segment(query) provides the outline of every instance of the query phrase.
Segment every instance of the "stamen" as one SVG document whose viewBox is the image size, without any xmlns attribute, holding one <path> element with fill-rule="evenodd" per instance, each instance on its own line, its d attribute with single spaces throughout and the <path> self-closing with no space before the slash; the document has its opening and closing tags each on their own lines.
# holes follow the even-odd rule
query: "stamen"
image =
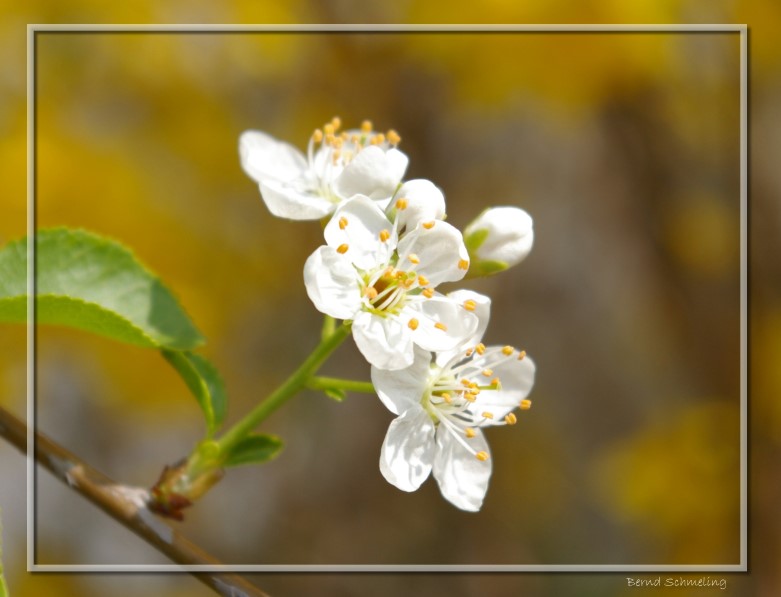
<svg viewBox="0 0 781 597">
<path fill-rule="evenodd" d="M 316 129 L 313 133 L 312 138 L 315 143 L 320 143 L 323 139 L 323 133 L 320 129 Z"/>
<path fill-rule="evenodd" d="M 335 134 L 335 128 L 333 124 L 329 123 L 324 125 L 323 129 L 326 135 L 326 136 Z"/>
<path fill-rule="evenodd" d="M 348 221 L 346 217 L 340 217 L 338 224 L 339 224 L 339 229 L 344 230 L 348 224 Z"/>
<path fill-rule="evenodd" d="M 397 145 L 401 140 L 401 138 L 398 134 L 394 129 L 391 129 L 387 131 L 387 138 L 389 142 L 393 145 Z"/>
<path fill-rule="evenodd" d="M 434 327 L 443 331 L 447 331 L 447 326 L 444 324 L 440 322 L 436 322 L 438 323 L 435 323 Z"/>
<path fill-rule="evenodd" d="M 475 310 L 477 305 L 475 301 L 471 299 L 467 299 L 463 304 L 463 306 L 466 310 L 470 311 L 474 311 Z"/>
<path fill-rule="evenodd" d="M 465 353 L 467 357 L 471 356 L 474 352 L 474 348 L 469 348 Z"/>
<path fill-rule="evenodd" d="M 335 150 L 334 151 L 332 155 L 332 162 L 334 166 L 338 163 L 340 156 L 341 158 L 341 153 L 339 149 Z"/>
<path fill-rule="evenodd" d="M 488 411 L 484 411 L 481 416 L 486 419 L 493 419 L 494 417 L 493 413 L 492 413 Z"/>
<path fill-rule="evenodd" d="M 497 388 L 500 384 L 500 378 L 496 377 L 497 378 L 492 379 L 490 383 L 491 386 L 496 386 Z"/>
<path fill-rule="evenodd" d="M 466 400 L 470 402 L 475 402 L 477 397 L 478 396 L 474 393 L 470 393 L 468 392 L 464 394 L 463 398 Z"/>
<path fill-rule="evenodd" d="M 396 208 L 400 210 L 405 210 L 408 206 L 408 200 L 405 198 L 399 198 L 396 202 Z"/>
<path fill-rule="evenodd" d="M 446 403 L 451 404 L 452 402 L 452 398 L 450 394 L 445 392 L 444 391 L 441 395 L 441 396 Z"/>
<path fill-rule="evenodd" d="M 407 258 L 410 262 L 414 264 L 418 264 L 420 263 L 420 259 L 419 258 L 416 254 L 412 253 L 410 253 Z"/>
<path fill-rule="evenodd" d="M 530 409 L 532 404 L 531 400 L 527 399 L 525 399 L 520 402 L 520 408 L 523 410 L 528 410 Z"/>
<path fill-rule="evenodd" d="M 479 355 L 483 355 L 485 352 L 486 348 L 484 344 L 480 343 L 476 345 L 475 349 L 478 353 Z"/>
<path fill-rule="evenodd" d="M 509 425 L 513 425 L 517 423 L 517 418 L 515 414 L 513 413 L 508 413 L 504 418 L 505 422 Z"/>
<path fill-rule="evenodd" d="M 328 133 L 326 129 L 325 139 L 325 143 L 330 146 L 333 146 L 335 142 L 335 137 L 333 133 Z"/>
<path fill-rule="evenodd" d="M 383 230 L 379 232 L 379 240 L 380 238 L 381 242 L 386 242 L 390 237 L 390 232 L 386 229 Z"/>
<path fill-rule="evenodd" d="M 413 330 L 417 329 L 419 324 L 418 320 L 414 318 L 411 318 L 408 323 L 408 327 Z"/>
<path fill-rule="evenodd" d="M 471 438 L 475 437 L 476 433 L 474 429 L 472 428 L 467 428 L 466 427 L 465 432 L 466 437 L 471 439 Z"/>
<path fill-rule="evenodd" d="M 422 293 L 425 297 L 431 299 L 434 295 L 434 290 L 431 288 L 425 288 Z"/>
<path fill-rule="evenodd" d="M 377 297 L 378 293 L 377 289 L 372 286 L 368 286 L 370 287 L 367 287 L 364 293 L 369 299 L 369 300 L 373 300 Z"/>
<path fill-rule="evenodd" d="M 520 353 L 518 357 L 518 360 L 522 360 L 524 359 L 526 355 L 526 351 L 525 350 L 521 350 Z"/>
<path fill-rule="evenodd" d="M 336 249 L 338 253 L 342 254 L 346 253 L 349 248 L 349 245 L 347 244 L 342 244 Z"/>
<path fill-rule="evenodd" d="M 428 230 L 433 228 L 435 224 L 435 221 L 430 221 L 422 224 L 423 228 L 427 229 Z"/>
<path fill-rule="evenodd" d="M 469 261 L 464 259 L 460 259 L 458 263 L 458 268 L 464 270 L 468 270 L 469 266 Z"/>
<path fill-rule="evenodd" d="M 335 131 L 339 129 L 341 127 L 342 123 L 340 117 L 336 116 L 334 116 L 331 122 L 332 127 L 333 125 L 334 131 Z"/>
<path fill-rule="evenodd" d="M 361 125 L 361 130 L 362 132 L 367 134 L 371 132 L 373 128 L 373 123 L 369 120 L 364 120 Z"/>
<path fill-rule="evenodd" d="M 461 384 L 465 386 L 466 387 L 470 387 L 471 383 L 471 381 L 465 378 L 463 379 L 461 379 Z"/>
<path fill-rule="evenodd" d="M 493 374 L 493 370 L 489 368 L 487 368 L 482 371 L 482 375 L 486 377 L 491 377 Z"/>
<path fill-rule="evenodd" d="M 418 284 L 421 286 L 426 286 L 429 284 L 429 280 L 424 276 L 419 274 L 418 279 Z"/>
<path fill-rule="evenodd" d="M 514 348 L 508 345 L 503 347 L 502 352 L 504 355 L 509 356 L 514 352 Z"/>
<path fill-rule="evenodd" d="M 476 457 L 478 460 L 483 461 L 483 462 L 488 460 L 489 456 L 487 452 L 485 451 L 479 451 L 481 452 L 477 452 Z"/>
<path fill-rule="evenodd" d="M 380 145 L 384 143 L 385 141 L 385 136 L 383 133 L 379 133 L 372 138 L 371 143 L 374 145 Z"/>
</svg>

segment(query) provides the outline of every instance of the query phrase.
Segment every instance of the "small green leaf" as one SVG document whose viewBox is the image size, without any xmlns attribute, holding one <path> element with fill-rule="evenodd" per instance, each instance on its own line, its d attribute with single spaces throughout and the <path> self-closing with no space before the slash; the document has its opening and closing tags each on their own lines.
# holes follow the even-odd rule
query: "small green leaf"
<svg viewBox="0 0 781 597">
<path fill-rule="evenodd" d="M 232 450 L 225 460 L 224 465 L 226 468 L 239 466 L 248 464 L 261 463 L 276 457 L 281 450 L 283 445 L 281 440 L 278 437 L 264 434 L 251 434 L 240 441 Z"/>
<path fill-rule="evenodd" d="M 484 260 L 486 261 L 473 261 L 470 265 L 466 278 L 469 279 L 480 277 L 489 276 L 506 270 L 510 267 L 506 262 L 500 261 Z"/>
<path fill-rule="evenodd" d="M 138 346 L 190 350 L 203 342 L 203 338 L 172 293 L 121 244 L 85 231 L 60 228 L 38 231 L 36 235 L 36 322 L 70 326 Z M 27 237 L 10 243 L 0 250 L 0 322 L 27 322 Z"/>
<path fill-rule="evenodd" d="M 347 396 L 347 392 L 343 389 L 331 388 L 326 388 L 322 390 L 326 396 L 338 402 L 341 402 L 345 400 Z"/>
<path fill-rule="evenodd" d="M 200 355 L 185 351 L 162 350 L 162 355 L 178 372 L 198 402 L 205 416 L 209 435 L 213 435 L 224 419 L 227 409 L 227 398 L 223 381 L 216 368 L 206 359 Z"/>
</svg>

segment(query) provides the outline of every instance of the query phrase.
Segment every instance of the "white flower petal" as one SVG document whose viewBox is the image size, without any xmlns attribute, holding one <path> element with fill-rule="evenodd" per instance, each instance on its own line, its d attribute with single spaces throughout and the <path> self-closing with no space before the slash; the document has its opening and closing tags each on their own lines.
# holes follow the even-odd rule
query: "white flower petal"
<svg viewBox="0 0 781 597">
<path fill-rule="evenodd" d="M 392 412 L 398 415 L 415 405 L 419 405 L 426 389 L 430 369 L 431 353 L 415 346 L 413 364 L 404 369 L 393 371 L 384 370 L 371 366 L 371 379 L 379 397 L 385 406 Z"/>
<path fill-rule="evenodd" d="M 520 402 L 529 395 L 534 384 L 535 370 L 534 362 L 528 356 L 519 361 L 516 357 L 500 363 L 493 368 L 493 375 L 501 380 L 500 390 L 484 390 L 478 395 L 476 411 L 490 411 L 495 417 L 486 421 L 483 425 L 490 425 L 499 422 L 509 413 L 519 406 Z M 484 366 L 478 358 L 474 362 L 477 367 Z M 486 352 L 490 350 L 496 347 L 489 347 Z"/>
<path fill-rule="evenodd" d="M 397 192 L 395 197 L 405 199 L 407 204 L 405 209 L 395 209 L 397 199 L 389 204 L 388 208 L 395 211 L 395 219 L 399 230 L 406 228 L 412 231 L 419 223 L 443 219 L 445 215 L 445 199 L 443 193 L 430 181 L 423 179 L 416 179 L 405 182 Z"/>
<path fill-rule="evenodd" d="M 261 196 L 269 210 L 274 216 L 295 220 L 309 220 L 320 219 L 332 212 L 336 205 L 313 192 L 301 191 L 299 185 L 268 179 L 259 184 Z"/>
<path fill-rule="evenodd" d="M 321 246 L 310 255 L 304 266 L 304 278 L 307 294 L 319 311 L 338 319 L 351 319 L 361 306 L 360 288 L 355 270 L 350 261 L 330 247 Z"/>
<path fill-rule="evenodd" d="M 445 428 L 441 423 L 437 429 L 436 438 L 437 450 L 434 461 L 433 473 L 445 498 L 460 509 L 468 511 L 479 511 L 487 490 L 492 468 L 491 460 L 481 461 Z M 477 429 L 474 437 L 462 440 L 477 452 L 483 451 L 490 454 L 488 445 L 481 430 Z"/>
<path fill-rule="evenodd" d="M 415 317 L 413 308 L 418 312 L 418 326 L 413 333 L 413 339 L 416 344 L 425 349 L 434 352 L 451 350 L 461 346 L 465 340 L 473 335 L 478 325 L 477 317 L 446 297 L 438 294 L 433 297 L 422 301 L 409 308 L 405 308 L 402 312 L 402 319 L 408 316 Z"/>
<path fill-rule="evenodd" d="M 406 169 L 407 159 L 405 155 L 397 150 L 393 149 L 387 151 L 375 146 L 370 146 L 360 151 L 335 179 L 333 183 L 333 188 L 338 195 L 346 199 L 358 194 L 365 195 L 372 199 L 386 199 L 394 193 Z"/>
<path fill-rule="evenodd" d="M 436 363 L 440 366 L 444 366 L 455 356 L 474 346 L 481 341 L 489 322 L 491 301 L 489 297 L 470 290 L 462 289 L 446 294 L 447 298 L 457 304 L 463 306 L 469 301 L 474 302 L 474 308 L 471 312 L 477 317 L 478 323 L 476 330 L 472 335 L 465 339 L 463 343 L 456 347 L 454 350 L 438 352 L 436 356 Z M 469 303 L 470 308 L 473 305 Z"/>
<path fill-rule="evenodd" d="M 358 195 L 339 207 L 325 228 L 324 233 L 326 243 L 333 248 L 346 246 L 345 255 L 359 268 L 367 270 L 381 264 L 387 263 L 397 243 L 397 232 L 378 205 L 366 196 Z M 387 233 L 387 239 L 382 239 L 383 232 Z"/>
<path fill-rule="evenodd" d="M 521 208 L 505 206 L 490 208 L 481 213 L 474 221 L 467 226 L 464 233 L 465 237 L 479 239 L 475 258 L 484 261 L 491 261 L 507 263 L 508 267 L 516 264 L 523 260 L 529 253 L 533 244 L 533 221 L 530 215 Z"/>
<path fill-rule="evenodd" d="M 280 141 L 269 135 L 259 131 L 250 130 L 244 132 L 239 138 L 239 151 L 242 168 L 252 178 L 259 183 L 270 180 L 289 182 L 303 177 L 307 167 L 306 159 L 300 151 L 291 145 Z"/>
<path fill-rule="evenodd" d="M 380 369 L 395 370 L 404 369 L 414 362 L 414 354 L 412 340 L 412 332 L 407 325 L 401 323 L 397 317 L 376 315 L 366 311 L 361 311 L 354 318 L 352 328 L 353 337 L 359 350 L 370 364 Z"/>
<path fill-rule="evenodd" d="M 444 282 L 461 280 L 467 272 L 460 266 L 463 261 L 468 261 L 468 254 L 463 242 L 461 234 L 456 228 L 445 222 L 437 220 L 426 223 L 421 223 L 414 230 L 407 232 L 399 242 L 397 249 L 400 257 L 398 267 L 403 270 L 414 270 L 426 277 L 432 286 L 436 286 Z M 415 254 L 421 263 L 415 265 L 409 261 L 409 254 Z"/>
<path fill-rule="evenodd" d="M 408 492 L 417 490 L 430 474 L 433 463 L 435 447 L 434 439 L 435 429 L 433 421 L 423 408 L 418 405 L 416 408 L 410 408 L 390 424 L 382 447 L 380 459 L 380 470 L 387 481 L 402 490 Z"/>
</svg>

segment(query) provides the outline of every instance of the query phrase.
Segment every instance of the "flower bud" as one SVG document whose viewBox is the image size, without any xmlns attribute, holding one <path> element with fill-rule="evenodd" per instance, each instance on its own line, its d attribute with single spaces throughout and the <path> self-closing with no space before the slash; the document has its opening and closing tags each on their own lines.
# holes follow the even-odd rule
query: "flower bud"
<svg viewBox="0 0 781 597">
<path fill-rule="evenodd" d="M 518 207 L 494 207 L 485 210 L 471 223 L 465 228 L 464 240 L 471 258 L 469 277 L 486 276 L 505 270 L 523 260 L 531 250 L 533 243 L 533 222 L 528 213 Z"/>
<path fill-rule="evenodd" d="M 426 221 L 444 219 L 445 215 L 445 201 L 443 193 L 430 181 L 423 179 L 414 179 L 406 182 L 401 186 L 388 206 L 387 212 L 392 221 L 395 217 L 399 231 L 405 228 L 412 229 L 419 223 Z"/>
</svg>

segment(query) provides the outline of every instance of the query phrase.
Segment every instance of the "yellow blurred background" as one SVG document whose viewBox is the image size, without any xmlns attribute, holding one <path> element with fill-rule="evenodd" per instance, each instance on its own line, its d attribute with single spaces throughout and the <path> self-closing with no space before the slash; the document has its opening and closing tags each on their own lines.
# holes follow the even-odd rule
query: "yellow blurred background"
<svg viewBox="0 0 781 597">
<path fill-rule="evenodd" d="M 83 227 L 123 241 L 174 290 L 209 341 L 202 351 L 222 370 L 231 397 L 229 421 L 235 421 L 293 369 L 316 343 L 320 317 L 303 292 L 302 263 L 322 240 L 318 224 L 274 220 L 237 162 L 237 136 L 255 127 L 303 148 L 311 130 L 337 114 L 348 127 L 370 117 L 380 129 L 396 128 L 411 162 L 406 178 L 427 177 L 446 192 L 449 221 L 461 228 L 488 205 L 520 205 L 535 218 L 536 246 L 527 261 L 502 275 L 468 284 L 494 298 L 487 342 L 522 346 L 538 364 L 533 406 L 514 428 L 490 430 L 495 473 L 481 514 L 461 513 L 442 499 L 432 480 L 415 494 L 403 494 L 383 481 L 376 462 L 391 414 L 371 395 L 351 395 L 342 405 L 310 392 L 292 401 L 262 428 L 285 439 L 285 452 L 270 465 L 233 471 L 180 524 L 181 531 L 225 562 L 298 564 L 735 564 L 739 558 L 739 44 L 738 34 L 366 33 L 161 34 L 49 33 L 37 35 L 37 225 Z M 579 22 L 614 23 L 748 22 L 752 26 L 751 341 L 751 574 L 725 574 L 728 595 L 778 595 L 778 472 L 781 376 L 781 286 L 778 268 L 781 175 L 775 163 L 781 132 L 775 110 L 781 97 L 780 62 L 769 32 L 781 22 L 775 2 L 599 1 L 575 8 L 564 2 L 451 2 L 449 15 L 411 2 L 368 7 L 356 2 L 137 2 L 135 8 L 78 0 L 64 4 L 29 2 L 24 10 L 1 7 L 0 35 L 8 60 L 0 84 L 6 100 L 0 107 L 0 167 L 5 185 L 0 232 L 2 244 L 25 233 L 25 23 Z M 203 431 L 197 407 L 176 375 L 157 354 L 64 329 L 38 330 L 39 429 L 122 483 L 150 486 L 162 468 L 185 455 Z M 274 595 L 621 595 L 629 592 L 624 575 L 260 575 L 253 580 Z M 24 458 L 0 442 L 0 505 L 3 509 L 4 563 L 12 595 L 210 595 L 187 575 L 32 575 L 25 573 Z M 43 473 L 39 474 L 37 563 L 166 563 L 165 559 Z M 0 335 L 0 404 L 21 415 L 25 406 L 24 329 L 6 326 Z M 369 369 L 349 341 L 328 364 L 326 373 L 367 379 Z M 674 595 L 705 594 L 676 588 Z"/>
</svg>

